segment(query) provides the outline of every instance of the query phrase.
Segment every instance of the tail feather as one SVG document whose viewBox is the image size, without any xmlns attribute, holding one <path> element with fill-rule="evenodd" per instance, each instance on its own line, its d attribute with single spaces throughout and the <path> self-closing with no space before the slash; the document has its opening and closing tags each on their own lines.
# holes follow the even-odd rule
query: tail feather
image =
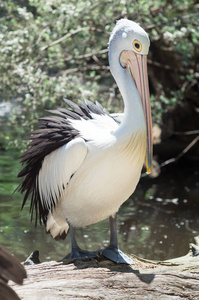
<svg viewBox="0 0 199 300">
<path fill-rule="evenodd" d="M 68 234 L 69 226 L 65 219 L 61 217 L 62 216 L 56 214 L 56 212 L 52 212 L 54 213 L 49 213 L 47 217 L 46 228 L 46 232 L 51 234 L 52 237 L 56 240 L 64 240 Z"/>
</svg>

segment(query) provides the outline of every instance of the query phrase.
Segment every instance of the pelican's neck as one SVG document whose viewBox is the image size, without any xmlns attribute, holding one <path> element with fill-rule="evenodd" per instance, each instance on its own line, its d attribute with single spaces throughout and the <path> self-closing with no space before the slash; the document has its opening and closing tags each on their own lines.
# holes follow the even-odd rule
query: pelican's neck
<svg viewBox="0 0 199 300">
<path fill-rule="evenodd" d="M 110 68 L 113 76 L 118 86 L 124 101 L 124 117 L 122 122 L 118 130 L 118 134 L 130 134 L 135 133 L 140 130 L 145 130 L 145 122 L 143 109 L 140 96 L 131 75 L 129 70 L 125 69 L 124 70 L 117 61 L 116 64 L 112 65 L 110 61 Z"/>
</svg>

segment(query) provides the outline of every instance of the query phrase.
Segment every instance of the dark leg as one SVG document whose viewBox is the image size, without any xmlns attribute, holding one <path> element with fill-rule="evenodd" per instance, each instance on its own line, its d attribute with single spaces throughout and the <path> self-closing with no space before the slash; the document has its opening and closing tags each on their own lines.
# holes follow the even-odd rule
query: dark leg
<svg viewBox="0 0 199 300">
<path fill-rule="evenodd" d="M 114 217 L 112 216 L 111 215 L 109 219 L 110 223 L 110 245 L 102 250 L 102 255 L 111 260 L 117 263 L 132 264 L 134 264 L 133 260 L 130 258 L 125 254 L 118 248 L 117 232 L 116 223 L 116 214 Z"/>
<path fill-rule="evenodd" d="M 73 228 L 69 223 L 69 229 L 71 241 L 71 254 L 70 252 L 69 258 L 79 258 L 81 257 L 80 253 L 80 249 L 76 241 Z"/>
<path fill-rule="evenodd" d="M 117 224 L 116 219 L 117 221 L 117 216 L 115 215 L 114 217 L 112 216 L 109 217 L 110 227 L 110 246 L 116 247 L 118 248 L 117 230 Z"/>
<path fill-rule="evenodd" d="M 88 258 L 97 257 L 98 255 L 98 251 L 93 252 L 85 251 L 87 250 L 82 250 L 78 245 L 75 238 L 74 231 L 73 227 L 68 223 L 69 225 L 69 229 L 71 241 L 71 253 L 64 257 L 63 260 L 68 259 L 73 259 L 77 258 L 84 259 Z"/>
</svg>

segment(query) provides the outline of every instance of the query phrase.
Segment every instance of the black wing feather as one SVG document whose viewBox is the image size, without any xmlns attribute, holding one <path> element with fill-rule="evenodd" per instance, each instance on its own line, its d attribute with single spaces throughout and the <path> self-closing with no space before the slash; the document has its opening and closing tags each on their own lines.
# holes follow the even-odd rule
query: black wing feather
<svg viewBox="0 0 199 300">
<path fill-rule="evenodd" d="M 70 122 L 70 119 L 80 120 L 82 118 L 86 120 L 92 119 L 92 113 L 103 115 L 108 113 L 98 102 L 96 105 L 90 101 L 80 102 L 80 106 L 69 100 L 64 99 L 70 108 L 69 109 L 61 108 L 48 111 L 54 115 L 41 118 L 37 127 L 40 129 L 32 131 L 27 139 L 31 141 L 28 146 L 29 148 L 20 156 L 22 165 L 26 165 L 17 176 L 23 179 L 17 189 L 20 193 L 25 193 L 22 205 L 22 209 L 26 203 L 29 196 L 31 200 L 30 208 L 31 218 L 32 221 L 35 210 L 35 226 L 38 220 L 45 222 L 50 208 L 42 207 L 38 184 L 38 176 L 44 159 L 47 155 L 71 141 L 79 136 L 79 132 L 74 128 Z M 51 202 L 50 210 L 52 210 L 57 200 L 52 197 Z"/>
</svg>

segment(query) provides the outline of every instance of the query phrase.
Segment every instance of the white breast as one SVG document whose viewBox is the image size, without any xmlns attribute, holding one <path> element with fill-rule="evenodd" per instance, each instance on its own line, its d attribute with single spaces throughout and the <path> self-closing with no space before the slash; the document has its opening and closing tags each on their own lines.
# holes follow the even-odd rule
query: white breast
<svg viewBox="0 0 199 300">
<path fill-rule="evenodd" d="M 120 143 L 116 142 L 100 148 L 91 145 L 89 154 L 84 162 L 72 178 L 69 184 L 66 192 L 59 203 L 63 210 L 66 219 L 74 226 L 80 227 L 95 223 L 110 216 L 117 212 L 120 206 L 134 191 L 139 179 L 144 160 L 146 146 L 144 140 L 145 135 L 143 131 L 140 137 L 140 133 L 127 140 L 121 140 Z"/>
</svg>

